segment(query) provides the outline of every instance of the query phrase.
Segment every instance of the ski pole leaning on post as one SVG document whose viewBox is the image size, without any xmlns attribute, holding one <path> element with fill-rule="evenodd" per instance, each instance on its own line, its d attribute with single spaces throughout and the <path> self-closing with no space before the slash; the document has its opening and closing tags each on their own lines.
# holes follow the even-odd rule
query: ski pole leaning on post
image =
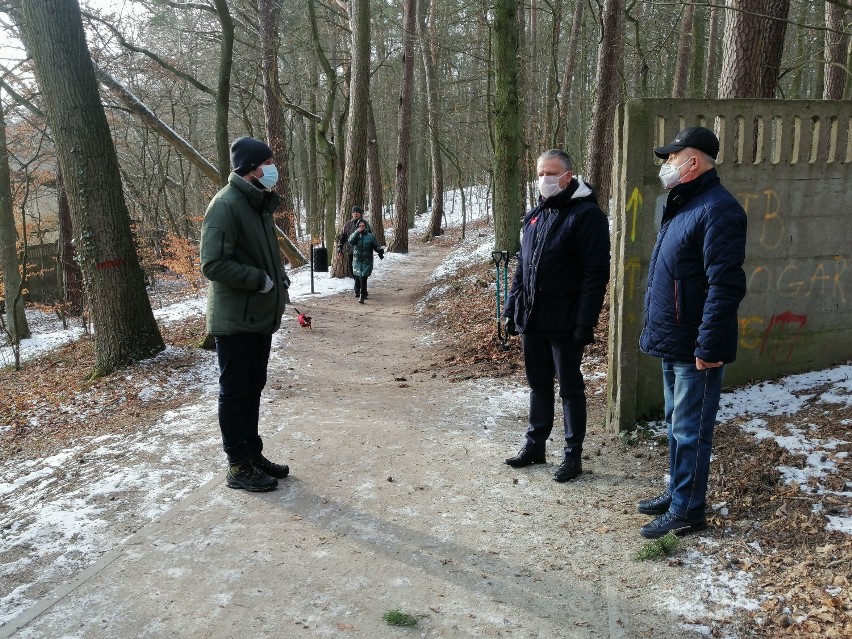
<svg viewBox="0 0 852 639">
<path fill-rule="evenodd" d="M 495 311 L 495 316 L 497 328 L 497 339 L 499 343 L 504 343 L 501 331 L 501 299 L 500 290 L 501 286 L 500 281 L 500 270 L 503 252 L 499 251 L 492 251 L 492 260 L 495 265 L 495 280 L 496 286 L 495 290 L 496 294 Z"/>
<path fill-rule="evenodd" d="M 508 275 L 509 255 L 508 251 L 501 251 L 501 260 L 503 267 L 503 298 L 502 302 L 498 302 L 498 310 L 501 311 L 508 295 Z M 505 350 L 509 335 L 507 331 L 502 337 L 501 344 Z M 500 317 L 498 311 L 498 331 L 499 333 L 499 326 L 502 318 Z M 499 290 L 499 284 L 498 286 L 498 292 Z"/>
</svg>

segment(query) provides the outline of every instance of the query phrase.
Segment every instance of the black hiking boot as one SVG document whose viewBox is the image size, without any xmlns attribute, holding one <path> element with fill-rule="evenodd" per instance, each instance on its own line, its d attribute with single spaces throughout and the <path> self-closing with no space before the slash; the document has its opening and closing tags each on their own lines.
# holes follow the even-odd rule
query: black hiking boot
<svg viewBox="0 0 852 639">
<path fill-rule="evenodd" d="M 288 465 L 277 464 L 265 458 L 262 454 L 259 454 L 252 459 L 252 463 L 256 469 L 273 478 L 282 479 L 286 478 L 289 474 L 289 469 Z"/>
<path fill-rule="evenodd" d="M 671 491 L 667 488 L 663 493 L 653 498 L 642 500 L 637 503 L 637 512 L 648 515 L 660 515 L 667 512 L 672 501 Z"/>
<path fill-rule="evenodd" d="M 582 472 L 582 466 L 581 459 L 566 456 L 554 475 L 554 480 L 558 482 L 566 482 L 577 478 Z"/>
<path fill-rule="evenodd" d="M 278 485 L 278 481 L 274 478 L 256 468 L 252 461 L 247 461 L 240 464 L 230 465 L 227 475 L 226 482 L 228 487 L 236 489 L 242 489 L 253 492 L 265 492 L 275 490 Z"/>
<path fill-rule="evenodd" d="M 537 451 L 528 447 L 523 447 L 516 456 L 506 459 L 504 463 L 514 468 L 521 468 L 533 464 L 542 464 L 546 462 L 546 455 L 544 450 Z"/>
<path fill-rule="evenodd" d="M 669 511 L 645 525 L 639 530 L 642 537 L 650 539 L 655 539 L 663 536 L 670 532 L 674 533 L 677 537 L 692 533 L 701 531 L 707 529 L 707 523 L 703 512 L 691 517 L 677 515 Z"/>
</svg>

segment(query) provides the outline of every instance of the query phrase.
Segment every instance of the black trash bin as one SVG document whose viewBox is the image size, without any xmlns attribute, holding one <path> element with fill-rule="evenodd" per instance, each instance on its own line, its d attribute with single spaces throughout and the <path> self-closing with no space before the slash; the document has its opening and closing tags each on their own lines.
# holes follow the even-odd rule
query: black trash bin
<svg viewBox="0 0 852 639">
<path fill-rule="evenodd" d="M 328 252 L 326 247 L 313 247 L 313 270 L 316 272 L 328 272 Z"/>
</svg>

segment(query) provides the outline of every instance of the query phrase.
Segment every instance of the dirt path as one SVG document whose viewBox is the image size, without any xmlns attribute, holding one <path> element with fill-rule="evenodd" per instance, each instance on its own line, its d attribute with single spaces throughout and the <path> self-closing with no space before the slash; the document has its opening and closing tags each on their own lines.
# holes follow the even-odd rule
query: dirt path
<svg viewBox="0 0 852 639">
<path fill-rule="evenodd" d="M 636 563 L 630 558 L 640 545 L 637 529 L 645 520 L 631 512 L 634 500 L 647 492 L 648 473 L 603 430 L 599 411 L 592 414 L 585 476 L 566 485 L 551 481 L 560 446 L 551 447 L 548 465 L 513 472 L 501 462 L 518 448 L 524 427 L 523 388 L 493 380 L 454 383 L 428 366 L 434 355 L 423 342 L 428 330 L 416 323 L 417 290 L 447 251 L 414 246 L 415 260 L 379 263 L 366 305 L 344 294 L 298 301 L 314 316 L 314 331 L 294 330 L 274 354 L 262 418 L 268 457 L 289 463 L 293 474 L 275 493 L 253 494 L 226 489 L 222 474 L 127 541 L 51 599 L 32 609 L 17 623 L 20 637 L 350 637 L 420 637 L 627 638 L 682 639 L 695 636 L 668 613 L 663 600 L 688 585 L 689 574 L 663 563 Z M 381 616 L 393 608 L 421 617 L 413 629 L 388 627 Z"/>
</svg>

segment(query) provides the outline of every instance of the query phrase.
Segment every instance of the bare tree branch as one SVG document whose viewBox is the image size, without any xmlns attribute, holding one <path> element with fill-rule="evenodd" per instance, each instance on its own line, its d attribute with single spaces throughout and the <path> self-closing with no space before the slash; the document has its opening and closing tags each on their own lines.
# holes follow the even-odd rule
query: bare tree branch
<svg viewBox="0 0 852 639">
<path fill-rule="evenodd" d="M 175 75 L 185 80 L 201 91 L 213 97 L 216 97 L 216 91 L 202 83 L 192 76 L 178 69 L 149 50 L 136 46 L 128 42 L 117 28 L 106 20 L 88 12 L 83 11 L 82 15 L 87 18 L 98 22 L 106 26 L 113 34 L 121 46 L 131 51 L 144 55 Z"/>
<path fill-rule="evenodd" d="M 219 171 L 190 144 L 168 125 L 159 118 L 138 98 L 116 79 L 105 71 L 95 66 L 95 72 L 98 80 L 112 92 L 130 111 L 136 115 L 150 128 L 155 131 L 171 144 L 173 148 L 186 158 L 206 177 L 215 183 L 219 184 Z"/>
</svg>

